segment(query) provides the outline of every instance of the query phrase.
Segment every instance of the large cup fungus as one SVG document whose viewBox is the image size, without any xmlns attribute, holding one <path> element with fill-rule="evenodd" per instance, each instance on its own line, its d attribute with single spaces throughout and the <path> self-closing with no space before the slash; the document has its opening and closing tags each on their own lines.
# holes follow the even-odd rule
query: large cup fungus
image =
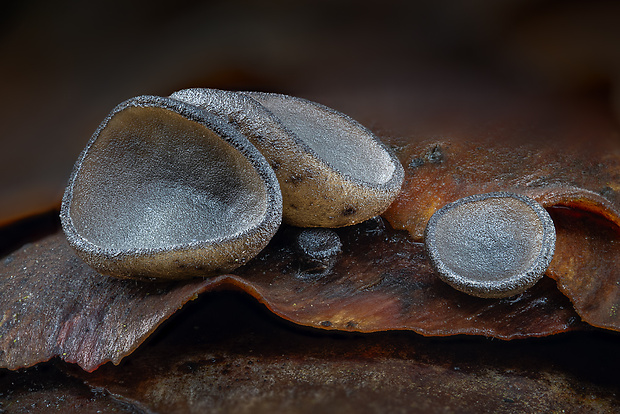
<svg viewBox="0 0 620 414">
<path fill-rule="evenodd" d="M 195 276 L 208 276 L 227 272 L 245 263 L 263 249 L 281 224 L 281 195 L 276 177 L 265 159 L 246 138 L 225 122 L 191 105 L 173 99 L 150 96 L 141 96 L 126 101 L 115 108 L 98 128 L 77 161 L 63 199 L 61 219 L 68 241 L 82 259 L 101 273 L 122 277 L 174 279 Z"/>
<path fill-rule="evenodd" d="M 102 273 L 118 277 L 174 279 L 195 276 L 211 276 L 227 272 L 245 263 L 266 246 L 284 218 L 290 224 L 307 227 L 339 227 L 361 222 L 383 212 L 400 192 L 404 173 L 401 164 L 371 132 L 345 115 L 316 103 L 284 95 L 247 92 L 239 93 L 207 89 L 192 89 L 177 92 L 169 98 L 146 96 L 129 99 L 113 110 L 95 133 L 77 161 L 64 196 L 61 214 L 63 228 L 70 244 L 87 263 Z"/>
<path fill-rule="evenodd" d="M 361 222 L 380 214 L 389 206 L 399 193 L 404 175 L 402 165 L 370 131 L 351 118 L 335 110 L 307 100 L 280 94 L 252 92 L 236 92 L 208 89 L 186 89 L 175 93 L 170 97 L 188 102 L 227 119 L 242 131 L 267 159 L 277 175 L 283 195 L 283 220 L 289 224 L 304 227 L 341 227 Z"/>
</svg>

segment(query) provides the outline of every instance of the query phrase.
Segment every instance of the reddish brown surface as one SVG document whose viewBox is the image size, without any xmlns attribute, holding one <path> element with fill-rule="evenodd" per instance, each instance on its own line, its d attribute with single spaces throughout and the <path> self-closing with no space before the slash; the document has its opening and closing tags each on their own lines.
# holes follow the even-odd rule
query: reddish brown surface
<svg viewBox="0 0 620 414">
<path fill-rule="evenodd" d="M 3 259 L 0 265 L 0 311 L 2 315 L 0 326 L 0 366 L 12 369 L 30 366 L 57 356 L 68 362 L 75 362 L 89 372 L 108 361 L 116 363 L 134 350 L 166 319 L 186 302 L 202 291 L 220 288 L 238 288 L 257 298 L 275 313 L 295 323 L 320 328 L 367 332 L 398 329 L 415 331 L 427 335 L 477 334 L 506 339 L 547 335 L 583 327 L 565 297 L 561 295 L 551 280 L 546 279 L 525 293 L 508 299 L 492 300 L 474 298 L 459 292 L 440 282 L 431 269 L 422 244 L 411 242 L 405 232 L 394 231 L 379 220 L 338 230 L 343 242 L 343 251 L 330 271 L 320 275 L 302 272 L 298 253 L 290 248 L 293 228 L 284 228 L 258 258 L 231 275 L 179 284 L 166 283 L 158 284 L 121 280 L 99 275 L 75 256 L 60 232 L 25 247 Z"/>
<path fill-rule="evenodd" d="M 560 295 L 552 281 L 544 280 L 526 293 L 512 298 L 497 300 L 475 298 L 457 291 L 440 281 L 431 267 L 422 244 L 411 242 L 407 233 L 393 230 L 381 220 L 338 230 L 343 244 L 343 250 L 331 271 L 321 277 L 301 272 L 298 255 L 289 247 L 293 243 L 283 231 L 259 257 L 236 272 L 240 276 L 234 282 L 256 297 L 275 313 L 298 324 L 330 329 L 367 332 L 397 329 L 405 329 L 428 335 L 478 334 L 506 339 L 546 335 L 579 327 L 578 321 L 567 300 Z"/>
<path fill-rule="evenodd" d="M 557 280 L 559 289 L 572 300 L 573 305 L 584 321 L 596 326 L 614 330 L 620 330 L 620 232 L 618 227 L 609 227 L 607 222 L 597 215 L 564 208 L 549 209 L 557 227 L 557 238 L 555 255 L 547 274 Z"/>
<path fill-rule="evenodd" d="M 617 311 L 620 301 L 620 267 L 618 263 L 617 232 L 620 221 L 618 210 L 620 203 L 620 161 L 618 142 L 609 138 L 614 136 L 614 128 L 605 132 L 593 128 L 598 139 L 590 142 L 584 139 L 578 140 L 580 131 L 584 138 L 589 130 L 577 129 L 567 136 L 564 146 L 560 149 L 557 135 L 550 131 L 550 141 L 536 145 L 525 143 L 517 138 L 518 132 L 504 133 L 503 141 L 451 141 L 412 143 L 402 147 L 400 157 L 407 170 L 403 193 L 384 216 L 397 228 L 407 229 L 414 238 L 420 240 L 429 217 L 443 205 L 469 195 L 494 191 L 512 191 L 533 197 L 546 207 L 553 209 L 558 238 L 556 252 L 548 274 L 558 281 L 561 291 L 570 299 L 581 318 L 592 325 L 620 331 L 620 315 Z M 522 131 L 526 137 L 545 132 Z M 558 209 L 553 206 L 569 207 L 571 211 Z"/>
<path fill-rule="evenodd" d="M 12 369 L 31 366 L 57 356 L 66 361 L 76 363 L 90 372 L 106 361 L 118 362 L 146 339 L 159 325 L 185 303 L 194 298 L 209 285 L 208 281 L 198 280 L 183 284 L 151 284 L 142 282 L 124 281 L 100 275 L 85 264 L 70 250 L 62 232 L 25 246 L 18 251 L 1 259 L 0 264 L 0 367 Z"/>
<path fill-rule="evenodd" d="M 473 137 L 467 142 L 459 139 L 405 143 L 398 156 L 406 169 L 405 183 L 401 195 L 384 215 L 395 228 L 408 230 L 415 240 L 421 240 L 427 221 L 434 212 L 446 204 L 468 195 L 497 191 L 511 191 L 533 196 L 546 206 L 557 205 L 601 205 L 606 203 L 608 207 L 592 207 L 619 221 L 613 209 L 620 206 L 620 146 L 613 142 L 607 145 L 595 142 L 559 148 L 558 143 L 543 141 L 537 145 L 525 144 L 510 145 L 518 131 L 497 138 L 481 141 Z M 605 138 L 609 139 L 613 129 Z M 582 131 L 585 137 L 588 131 Z"/>
<path fill-rule="evenodd" d="M 613 412 L 618 403 L 618 383 L 613 373 L 620 367 L 614 335 L 607 332 L 579 332 L 542 339 L 506 342 L 477 337 L 428 338 L 408 332 L 385 332 L 365 335 L 342 333 L 337 334 L 302 328 L 284 323 L 243 295 L 225 292 L 204 295 L 174 317 L 163 331 L 119 366 L 107 365 L 91 374 L 75 369 L 71 372 L 90 386 L 143 409 L 164 413 L 228 412 L 233 413 L 314 413 L 323 411 L 333 413 L 440 413 L 453 412 L 474 413 Z"/>
</svg>

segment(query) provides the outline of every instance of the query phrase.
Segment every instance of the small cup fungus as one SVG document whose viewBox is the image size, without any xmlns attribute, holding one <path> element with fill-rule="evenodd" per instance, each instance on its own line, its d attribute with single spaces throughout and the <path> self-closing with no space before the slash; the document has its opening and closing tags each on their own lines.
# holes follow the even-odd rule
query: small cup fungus
<svg viewBox="0 0 620 414">
<path fill-rule="evenodd" d="M 209 89 L 187 89 L 174 93 L 171 97 L 193 104 L 228 120 L 241 130 L 267 159 L 277 175 L 283 198 L 283 221 L 301 227 L 340 227 L 362 222 L 383 212 L 392 202 L 399 193 L 404 175 L 402 165 L 370 131 L 346 115 L 324 106 L 304 99 L 279 94 L 251 92 L 234 92 Z"/>
<path fill-rule="evenodd" d="M 305 272 L 320 272 L 330 268 L 337 256 L 341 252 L 342 244 L 340 238 L 334 230 L 326 228 L 310 228 L 308 229 L 301 229 L 297 235 L 295 244 L 297 251 L 301 254 L 304 265 Z"/>
<path fill-rule="evenodd" d="M 265 159 L 247 139 L 225 122 L 196 107 L 174 99 L 149 96 L 140 96 L 124 102 L 115 108 L 101 124 L 77 160 L 63 199 L 61 214 L 62 225 L 70 244 L 84 261 L 102 273 L 123 278 L 163 278 L 170 279 L 221 274 L 229 271 L 248 261 L 264 248 L 280 225 L 282 210 L 281 194 L 275 174 Z"/>
<path fill-rule="evenodd" d="M 522 195 L 501 192 L 466 197 L 443 207 L 432 216 L 427 225 L 425 235 L 426 247 L 432 262 L 442 280 L 459 290 L 474 296 L 490 298 L 508 297 L 522 292 L 535 284 L 543 275 L 550 263 L 554 252 L 556 235 L 553 221 L 544 208 L 535 201 Z"/>
</svg>

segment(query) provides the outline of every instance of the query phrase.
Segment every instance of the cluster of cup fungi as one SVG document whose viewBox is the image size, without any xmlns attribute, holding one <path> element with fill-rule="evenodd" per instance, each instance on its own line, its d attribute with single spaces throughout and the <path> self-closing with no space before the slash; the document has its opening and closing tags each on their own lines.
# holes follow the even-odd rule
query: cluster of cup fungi
<svg viewBox="0 0 620 414">
<path fill-rule="evenodd" d="M 296 239 L 307 256 L 318 261 L 337 255 L 341 246 L 336 233 L 328 229 L 357 224 L 381 214 L 398 197 L 405 173 L 400 162 L 373 133 L 343 113 L 307 100 L 281 94 L 186 88 L 167 97 L 139 96 L 121 103 L 104 119 L 77 160 L 63 198 L 61 220 L 69 244 L 86 263 L 101 273 L 115 277 L 155 280 L 213 276 L 230 272 L 251 260 L 268 244 L 282 223 L 305 228 Z M 513 193 L 490 193 L 463 198 L 438 210 L 428 223 L 425 238 L 430 259 L 441 278 L 460 291 L 479 297 L 507 297 L 526 290 L 542 276 L 554 254 L 555 230 L 549 214 L 534 200 Z"/>
</svg>

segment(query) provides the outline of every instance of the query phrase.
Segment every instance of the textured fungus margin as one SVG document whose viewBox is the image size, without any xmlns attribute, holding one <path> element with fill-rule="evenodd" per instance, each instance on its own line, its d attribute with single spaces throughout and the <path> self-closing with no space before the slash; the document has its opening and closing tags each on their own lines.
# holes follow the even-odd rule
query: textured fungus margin
<svg viewBox="0 0 620 414">
<path fill-rule="evenodd" d="M 212 276 L 228 272 L 248 261 L 264 248 L 280 225 L 282 217 L 282 199 L 276 176 L 265 159 L 247 139 L 224 121 L 193 106 L 173 99 L 150 96 L 140 96 L 121 103 L 105 119 L 89 141 L 76 163 L 63 198 L 61 220 L 69 243 L 88 264 L 102 273 L 123 278 L 149 278 L 178 279 L 196 276 Z"/>
<path fill-rule="evenodd" d="M 358 223 L 382 213 L 398 195 L 402 184 L 404 173 L 399 161 L 373 133 L 348 116 L 326 106 L 300 98 L 280 94 L 252 92 L 236 92 L 212 89 L 193 88 L 175 92 L 171 97 L 197 106 L 230 122 L 243 132 L 267 159 L 278 177 L 283 198 L 283 219 L 286 223 L 303 227 L 340 227 Z"/>
</svg>

